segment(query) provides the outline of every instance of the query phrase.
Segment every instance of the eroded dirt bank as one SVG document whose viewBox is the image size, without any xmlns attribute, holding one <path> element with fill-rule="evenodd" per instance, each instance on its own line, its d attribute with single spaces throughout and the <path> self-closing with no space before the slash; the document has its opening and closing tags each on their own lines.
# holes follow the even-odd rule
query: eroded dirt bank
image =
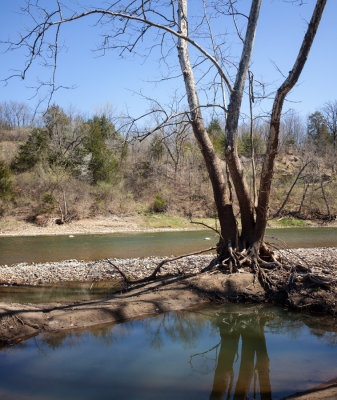
<svg viewBox="0 0 337 400">
<path fill-rule="evenodd" d="M 152 283 L 139 285 L 124 293 L 119 293 L 109 298 L 100 300 L 76 303 L 28 304 L 10 304 L 0 303 L 0 339 L 3 344 L 10 344 L 29 336 L 44 332 L 52 332 L 84 328 L 98 324 L 119 322 L 143 317 L 172 310 L 181 310 L 213 301 L 225 301 L 237 299 L 243 297 L 263 301 L 265 294 L 261 286 L 257 281 L 254 285 L 254 278 L 252 274 L 246 273 L 230 276 L 218 272 L 186 277 L 179 277 L 161 278 L 157 281 Z"/>
<path fill-rule="evenodd" d="M 113 323 L 139 318 L 168 311 L 185 309 L 210 302 L 271 302 L 295 309 L 310 311 L 318 311 L 329 314 L 335 317 L 337 313 L 336 300 L 336 287 L 324 288 L 318 288 L 313 283 L 304 281 L 291 290 L 287 291 L 282 289 L 277 292 L 271 293 L 265 290 L 252 274 L 244 271 L 240 273 L 231 275 L 218 271 L 215 271 L 197 275 L 162 277 L 151 283 L 137 285 L 123 293 L 118 293 L 108 298 L 99 300 L 82 302 L 33 304 L 13 304 L 0 303 L 0 340 L 4 345 L 12 344 L 25 338 L 43 332 L 53 332 L 78 329 L 100 324 Z M 287 282 L 282 285 L 286 288 Z"/>
</svg>

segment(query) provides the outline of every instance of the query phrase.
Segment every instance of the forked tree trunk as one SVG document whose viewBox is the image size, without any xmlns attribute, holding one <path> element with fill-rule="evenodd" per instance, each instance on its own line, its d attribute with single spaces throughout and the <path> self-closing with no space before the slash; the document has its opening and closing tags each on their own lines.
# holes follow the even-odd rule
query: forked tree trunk
<svg viewBox="0 0 337 400">
<path fill-rule="evenodd" d="M 300 205 L 297 213 L 298 213 L 299 216 L 301 216 L 302 210 L 304 203 L 307 191 L 310 185 L 310 184 L 305 182 L 304 185 L 303 193 Z"/>
<path fill-rule="evenodd" d="M 329 204 L 328 199 L 326 195 L 326 193 L 324 187 L 323 180 L 321 177 L 321 180 L 320 184 L 323 197 L 327 210 L 328 215 L 328 219 L 331 220 L 332 218 Z"/>
<path fill-rule="evenodd" d="M 280 120 L 284 100 L 287 94 L 297 82 L 305 63 L 327 0 L 318 0 L 311 20 L 294 65 L 287 78 L 277 91 L 273 106 L 266 154 L 261 175 L 258 202 L 256 209 L 251 197 L 237 149 L 237 132 L 243 93 L 251 57 L 261 2 L 261 0 L 252 0 L 242 53 L 234 86 L 231 92 L 226 121 L 226 147 L 225 156 L 240 207 L 242 230 L 240 239 L 227 183 L 221 167 L 221 162 L 214 149 L 205 127 L 200 109 L 199 101 L 194 76 L 189 57 L 187 41 L 179 38 L 178 43 L 178 53 L 189 105 L 193 131 L 204 158 L 212 186 L 221 228 L 221 235 L 218 247 L 218 254 L 222 260 L 232 253 L 232 249 L 252 249 L 258 253 L 263 246 L 263 242 L 267 221 L 271 187 L 274 169 L 275 159 L 278 151 Z M 179 32 L 188 37 L 187 9 L 187 0 L 178 0 L 178 16 Z"/>
<path fill-rule="evenodd" d="M 225 156 L 230 172 L 240 208 L 242 230 L 239 245 L 239 249 L 250 247 L 255 238 L 254 231 L 255 231 L 254 204 L 250 195 L 250 191 L 245 178 L 241 162 L 239 158 L 237 148 L 238 136 L 237 132 L 244 88 L 247 76 L 252 53 L 255 36 L 259 14 L 261 4 L 261 0 L 252 0 L 244 42 L 241 57 L 235 82 L 230 98 L 228 109 L 225 132 L 226 132 L 226 145 Z"/>
</svg>

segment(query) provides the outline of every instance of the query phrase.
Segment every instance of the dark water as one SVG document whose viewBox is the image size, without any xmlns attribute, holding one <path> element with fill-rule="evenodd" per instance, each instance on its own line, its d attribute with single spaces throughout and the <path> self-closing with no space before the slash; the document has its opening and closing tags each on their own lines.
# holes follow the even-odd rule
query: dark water
<svg viewBox="0 0 337 400">
<path fill-rule="evenodd" d="M 297 391 L 301 391 L 337 377 L 337 329 L 331 317 L 316 317 L 288 312 L 278 308 L 259 306 L 226 305 L 220 307 L 204 308 L 188 312 L 172 312 L 151 318 L 98 328 L 81 333 L 64 333 L 53 336 L 39 336 L 0 351 L 0 397 L 8 399 L 114 399 L 118 400 L 199 399 L 236 399 L 253 398 L 255 390 L 257 399 L 280 399 Z"/>
<path fill-rule="evenodd" d="M 8 237 L 0 237 L 0 265 L 22 262 L 37 262 L 58 261 L 67 259 L 96 260 L 108 257 L 124 258 L 135 257 L 179 255 L 196 251 L 210 247 L 216 243 L 217 239 L 216 235 L 210 231 L 184 231 L 179 232 L 134 233 L 122 234 L 87 235 L 75 235 L 75 237 L 63 236 Z M 337 228 L 284 228 L 280 229 L 268 229 L 267 234 L 267 240 L 272 241 L 282 247 L 286 246 L 291 248 L 306 247 L 330 247 L 337 246 Z"/>
</svg>

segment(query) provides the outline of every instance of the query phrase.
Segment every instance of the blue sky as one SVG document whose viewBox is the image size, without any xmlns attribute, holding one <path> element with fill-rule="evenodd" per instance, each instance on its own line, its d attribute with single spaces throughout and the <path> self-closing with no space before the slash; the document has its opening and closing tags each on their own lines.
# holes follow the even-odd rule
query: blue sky
<svg viewBox="0 0 337 400">
<path fill-rule="evenodd" d="M 183 88 L 182 78 L 167 81 L 162 84 L 148 83 L 159 78 L 168 71 L 157 60 L 158 52 L 154 51 L 154 56 L 145 62 L 142 57 L 132 55 L 120 58 L 116 52 L 109 52 L 103 58 L 93 51 L 100 42 L 99 29 L 93 26 L 93 20 L 88 19 L 67 25 L 63 30 L 62 41 L 65 48 L 59 60 L 57 75 L 58 83 L 76 87 L 71 90 L 62 90 L 56 94 L 53 101 L 66 109 L 70 107 L 85 115 L 90 115 L 107 102 L 111 104 L 117 114 L 127 109 L 132 115 L 139 115 L 149 108 L 149 103 L 135 92 L 142 91 L 145 96 L 157 98 L 164 103 L 169 103 L 175 91 Z M 307 0 L 305 5 L 299 7 L 283 0 L 263 0 L 253 56 L 252 68 L 255 78 L 268 84 L 267 91 L 272 91 L 282 82 L 282 77 L 273 64 L 274 62 L 284 74 L 289 71 L 294 61 L 314 6 L 314 0 Z M 286 103 L 285 108 L 295 108 L 304 118 L 310 113 L 322 107 L 325 102 L 337 99 L 337 79 L 336 75 L 337 59 L 336 45 L 337 37 L 337 1 L 329 0 L 308 60 L 297 86 L 287 98 L 292 101 Z M 26 80 L 16 79 L 12 80 L 5 86 L 0 86 L 0 101 L 14 100 L 28 102 L 33 108 L 38 99 L 30 99 L 33 93 L 29 88 L 35 84 L 37 79 L 43 80 L 48 78 L 47 71 L 36 64 L 29 73 Z M 1 0 L 0 31 L 1 40 L 12 38 L 28 23 L 24 16 L 17 13 L 19 6 L 23 4 L 23 0 Z M 4 78 L 9 75 L 11 70 L 22 67 L 24 59 L 24 51 L 1 53 L 0 78 Z M 170 67 L 174 73 L 174 64 L 179 65 L 175 55 L 169 58 Z M 215 27 L 217 33 L 227 28 L 219 19 Z M 267 102 L 256 112 L 269 111 L 271 102 Z M 196 11 L 201 0 L 192 0 L 192 13 Z M 242 0 L 243 6 L 247 8 L 248 0 Z M 55 0 L 45 0 L 47 5 Z M 103 4 L 103 1 L 97 1 L 93 4 Z M 237 45 L 232 48 L 235 54 Z"/>
</svg>

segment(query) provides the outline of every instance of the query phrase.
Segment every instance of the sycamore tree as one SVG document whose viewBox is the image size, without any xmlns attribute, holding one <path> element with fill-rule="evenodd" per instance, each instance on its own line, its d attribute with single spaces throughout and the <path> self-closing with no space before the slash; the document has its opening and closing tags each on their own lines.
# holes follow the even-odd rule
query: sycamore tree
<svg viewBox="0 0 337 400">
<path fill-rule="evenodd" d="M 49 85 L 52 93 L 57 87 L 55 78 L 63 26 L 86 20 L 90 24 L 94 21 L 104 40 L 100 48 L 103 52 L 110 50 L 125 54 L 136 51 L 144 45 L 149 50 L 146 56 L 150 57 L 155 46 L 159 46 L 164 58 L 176 52 L 176 60 L 184 83 L 187 108 L 182 112 L 169 112 L 156 101 L 156 125 L 140 134 L 143 138 L 182 118 L 192 126 L 194 135 L 204 159 L 212 187 L 220 225 L 216 262 L 225 265 L 232 273 L 245 263 L 262 277 L 261 265 L 268 263 L 274 266 L 277 262 L 264 241 L 276 155 L 278 151 L 281 113 L 286 96 L 297 82 L 308 57 L 327 0 L 317 0 L 296 58 L 282 84 L 275 92 L 270 116 L 267 143 L 257 194 L 253 196 L 247 183 L 247 175 L 238 155 L 238 129 L 243 97 L 247 94 L 252 102 L 252 89 L 253 75 L 250 70 L 254 43 L 262 0 L 241 1 L 229 0 L 200 1 L 176 0 L 116 0 L 94 2 L 92 7 L 87 1 L 55 0 L 48 1 L 28 0 L 22 11 L 31 17 L 31 25 L 16 42 L 10 42 L 10 49 L 24 48 L 28 51 L 25 65 L 19 75 L 24 79 L 33 64 L 41 61 L 52 67 L 51 80 L 43 85 Z M 206 127 L 205 115 L 211 107 L 221 112 L 225 121 L 224 151 L 222 157 L 215 148 Z M 227 27 L 230 22 L 241 47 L 238 57 L 234 57 L 230 51 Z M 232 189 L 239 203 L 241 230 L 234 213 Z M 206 86 L 200 83 L 211 70 L 213 74 L 211 82 Z M 133 119 L 130 129 L 134 128 L 138 119 Z M 188 5 L 194 13 L 190 18 Z M 217 95 L 207 95 L 207 91 Z"/>
</svg>

